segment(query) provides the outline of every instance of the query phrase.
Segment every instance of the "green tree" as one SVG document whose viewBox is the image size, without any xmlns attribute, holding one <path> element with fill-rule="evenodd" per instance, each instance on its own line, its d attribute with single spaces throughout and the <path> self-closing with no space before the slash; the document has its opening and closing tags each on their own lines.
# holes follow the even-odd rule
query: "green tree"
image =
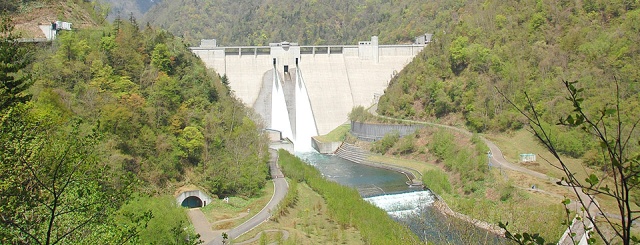
<svg viewBox="0 0 640 245">
<path fill-rule="evenodd" d="M 0 174 L 3 180 L 0 186 L 0 243 L 27 243 L 38 244 L 111 242 L 126 241 L 137 234 L 131 231 L 115 232 L 108 236 L 93 231 L 103 229 L 118 230 L 117 225 L 108 221 L 110 216 L 129 195 L 130 177 L 119 171 L 113 171 L 108 163 L 102 162 L 96 151 L 98 135 L 94 133 L 83 133 L 78 122 L 70 129 L 58 129 L 46 122 L 32 122 L 24 108 L 16 108 L 8 113 L 4 114 L 0 123 Z"/>
<path fill-rule="evenodd" d="M 449 53 L 451 69 L 455 74 L 459 74 L 467 67 L 468 63 L 468 52 L 469 38 L 465 36 L 459 36 L 452 42 L 449 48 Z"/>
<path fill-rule="evenodd" d="M 400 135 L 398 131 L 395 130 L 385 134 L 383 138 L 373 143 L 372 150 L 373 151 L 377 153 L 384 154 L 392 147 L 397 143 L 400 138 Z"/>
<path fill-rule="evenodd" d="M 10 107 L 18 103 L 23 103 L 29 100 L 30 96 L 25 92 L 31 84 L 30 77 L 28 74 L 21 72 L 30 62 L 30 56 L 26 48 L 19 43 L 15 41 L 18 37 L 13 34 L 13 27 L 11 20 L 8 16 L 2 15 L 0 22 L 0 110 Z"/>
<path fill-rule="evenodd" d="M 167 45 L 163 43 L 161 43 L 156 45 L 152 53 L 151 60 L 151 64 L 158 69 L 166 73 L 170 73 L 171 68 L 171 64 L 170 55 Z"/>
<path fill-rule="evenodd" d="M 178 141 L 183 150 L 186 151 L 187 158 L 190 162 L 195 163 L 200 159 L 201 153 L 204 146 L 204 137 L 198 128 L 191 126 L 186 126 L 182 131 L 180 137 Z"/>
</svg>

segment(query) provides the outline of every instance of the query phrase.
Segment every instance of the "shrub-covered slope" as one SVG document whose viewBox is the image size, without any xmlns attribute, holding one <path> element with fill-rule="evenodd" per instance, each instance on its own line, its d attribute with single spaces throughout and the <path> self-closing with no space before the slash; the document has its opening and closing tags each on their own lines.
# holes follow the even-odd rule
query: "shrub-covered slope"
<svg viewBox="0 0 640 245">
<path fill-rule="evenodd" d="M 640 12 L 637 1 L 603 1 L 599 0 L 579 1 L 539 0 L 511 1 L 463 1 L 441 20 L 436 18 L 427 20 L 442 28 L 435 31 L 435 42 L 430 45 L 392 81 L 379 103 L 378 112 L 389 116 L 425 120 L 433 120 L 437 118 L 463 118 L 462 123 L 475 131 L 502 131 L 520 128 L 525 121 L 499 92 L 520 105 L 525 106 L 524 92 L 532 99 L 535 108 L 550 125 L 556 124 L 559 114 L 565 114 L 571 110 L 571 105 L 564 100 L 566 93 L 561 81 L 579 81 L 578 87 L 585 88 L 585 104 L 592 113 L 606 105 L 614 103 L 616 80 L 620 87 L 623 112 L 630 119 L 638 116 L 640 65 L 638 43 L 640 39 Z M 557 139 L 562 152 L 577 157 L 581 156 L 591 148 L 587 140 L 576 132 L 569 132 L 569 137 Z M 444 6 L 438 5 L 439 9 L 447 11 Z"/>
</svg>

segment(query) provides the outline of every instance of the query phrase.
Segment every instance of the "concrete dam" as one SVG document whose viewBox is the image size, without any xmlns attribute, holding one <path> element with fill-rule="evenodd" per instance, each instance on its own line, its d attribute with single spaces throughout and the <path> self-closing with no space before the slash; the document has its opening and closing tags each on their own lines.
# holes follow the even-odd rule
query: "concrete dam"
<svg viewBox="0 0 640 245">
<path fill-rule="evenodd" d="M 348 120 L 348 114 L 355 105 L 367 107 L 373 104 L 386 88 L 391 78 L 401 70 L 422 50 L 429 40 L 424 38 L 418 38 L 415 44 L 399 45 L 378 45 L 378 38 L 374 36 L 370 41 L 363 41 L 355 45 L 302 46 L 290 42 L 273 43 L 268 46 L 245 46 L 217 47 L 215 40 L 202 40 L 200 47 L 191 47 L 192 52 L 199 56 L 209 69 L 213 69 L 221 75 L 226 75 L 231 89 L 237 98 L 260 114 L 267 128 L 280 131 L 283 137 L 288 138 L 294 142 L 296 151 L 305 151 L 311 149 L 311 137 L 328 133 Z"/>
</svg>

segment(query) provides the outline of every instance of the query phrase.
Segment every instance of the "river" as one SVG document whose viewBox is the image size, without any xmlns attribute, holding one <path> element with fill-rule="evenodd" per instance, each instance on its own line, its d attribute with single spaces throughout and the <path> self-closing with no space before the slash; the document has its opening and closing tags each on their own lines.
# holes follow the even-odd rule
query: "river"
<svg viewBox="0 0 640 245">
<path fill-rule="evenodd" d="M 296 153 L 301 159 L 319 169 L 325 178 L 356 189 L 364 199 L 388 212 L 390 216 L 397 221 L 406 225 L 424 241 L 439 244 L 505 244 L 504 239 L 499 239 L 494 235 L 465 222 L 455 219 L 448 218 L 433 208 L 431 204 L 435 201 L 435 196 L 429 191 L 421 188 L 409 187 L 405 184 L 407 180 L 405 175 L 392 171 L 354 163 L 335 156 L 320 154 L 316 152 Z"/>
</svg>

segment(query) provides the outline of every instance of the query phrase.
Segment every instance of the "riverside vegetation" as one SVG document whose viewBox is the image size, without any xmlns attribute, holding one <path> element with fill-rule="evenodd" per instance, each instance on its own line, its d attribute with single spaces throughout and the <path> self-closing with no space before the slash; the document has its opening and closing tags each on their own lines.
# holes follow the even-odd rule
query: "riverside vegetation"
<svg viewBox="0 0 640 245">
<path fill-rule="evenodd" d="M 378 208 L 361 198 L 359 194 L 356 190 L 325 179 L 316 168 L 304 162 L 300 159 L 281 149 L 279 152 L 280 159 L 279 163 L 284 173 L 294 182 L 303 182 L 325 199 L 327 206 L 327 211 L 330 217 L 335 220 L 344 228 L 353 227 L 357 229 L 360 233 L 364 242 L 368 244 L 417 244 L 421 242 L 409 229 L 392 220 L 385 211 Z M 295 200 L 295 197 L 289 197 L 290 200 Z"/>
<path fill-rule="evenodd" d="M 148 27 L 142 30 L 134 18 L 106 23 L 93 10 L 94 5 L 88 1 L 65 1 L 64 8 L 55 1 L 20 1 L 14 12 L 3 13 L 0 40 L 0 105 L 0 194 L 0 243 L 86 244 L 143 243 L 185 244 L 198 242 L 197 236 L 189 226 L 185 214 L 167 194 L 172 194 L 176 186 L 198 181 L 210 194 L 252 196 L 258 194 L 268 178 L 266 138 L 259 134 L 258 125 L 252 121 L 253 115 L 235 98 L 217 75 L 210 74 L 198 58 L 191 54 L 181 40 L 164 31 Z M 43 45 L 18 43 L 13 41 L 18 36 L 8 15 L 17 16 L 45 10 L 89 26 L 69 32 L 60 32 L 54 43 Z"/>
</svg>

